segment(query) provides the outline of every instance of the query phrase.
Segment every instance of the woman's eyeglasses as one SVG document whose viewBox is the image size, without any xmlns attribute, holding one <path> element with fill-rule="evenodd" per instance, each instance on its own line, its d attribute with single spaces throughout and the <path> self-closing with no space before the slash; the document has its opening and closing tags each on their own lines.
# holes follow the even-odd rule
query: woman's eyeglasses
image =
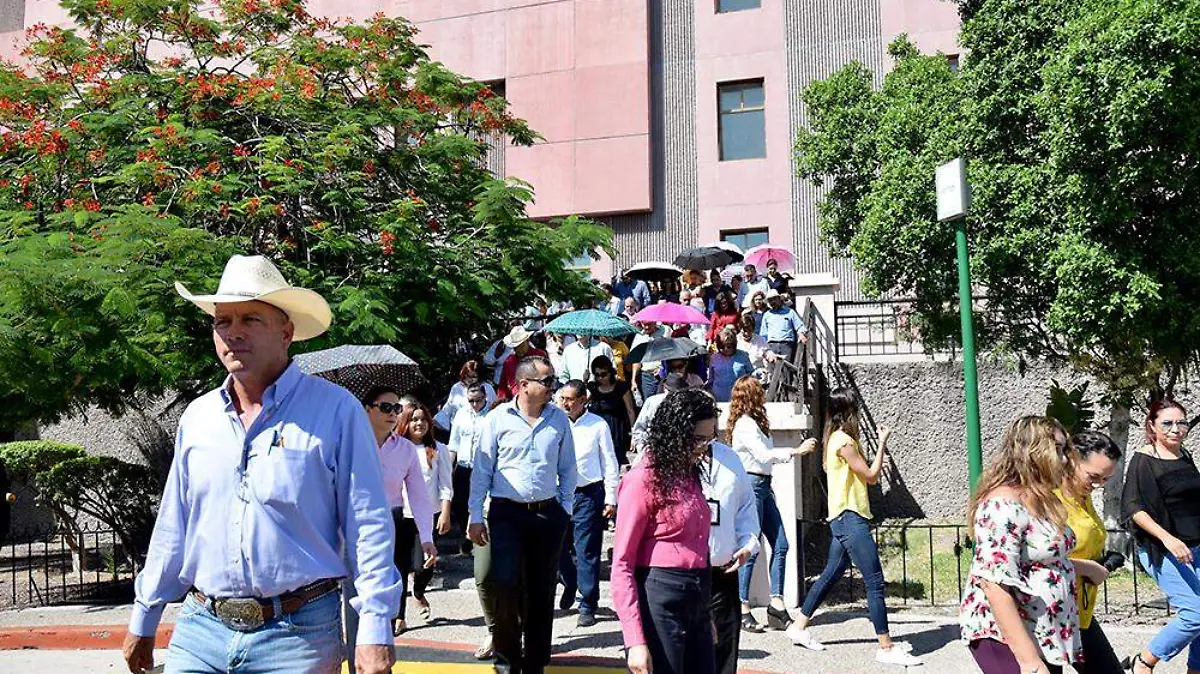
<svg viewBox="0 0 1200 674">
<path fill-rule="evenodd" d="M 1158 422 L 1158 426 L 1162 431 L 1167 432 L 1174 430 L 1187 431 L 1190 427 L 1190 423 L 1186 420 L 1163 420 Z"/>
<path fill-rule="evenodd" d="M 370 406 L 378 409 L 385 414 L 399 414 L 403 408 L 402 404 L 398 403 L 386 402 L 382 402 L 374 403 Z"/>
</svg>

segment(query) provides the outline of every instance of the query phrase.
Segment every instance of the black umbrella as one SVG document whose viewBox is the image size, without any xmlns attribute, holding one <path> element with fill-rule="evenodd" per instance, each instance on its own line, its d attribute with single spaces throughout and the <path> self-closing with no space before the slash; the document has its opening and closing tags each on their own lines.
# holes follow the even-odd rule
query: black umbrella
<svg viewBox="0 0 1200 674">
<path fill-rule="evenodd" d="M 708 349 L 687 338 L 661 338 L 642 343 L 633 348 L 625 359 L 625 363 L 653 362 L 680 359 L 686 359 L 706 355 Z"/>
<path fill-rule="evenodd" d="M 700 271 L 704 271 L 727 266 L 735 261 L 735 257 L 730 251 L 714 246 L 704 246 L 687 250 L 679 254 L 674 261 L 675 265 L 681 268 Z"/>
<path fill-rule="evenodd" d="M 372 386 L 385 385 L 393 387 L 402 395 L 410 392 L 426 382 L 416 362 L 395 348 L 384 345 L 348 345 L 294 356 L 294 361 L 302 371 L 327 379 L 349 390 L 360 399 Z"/>
</svg>

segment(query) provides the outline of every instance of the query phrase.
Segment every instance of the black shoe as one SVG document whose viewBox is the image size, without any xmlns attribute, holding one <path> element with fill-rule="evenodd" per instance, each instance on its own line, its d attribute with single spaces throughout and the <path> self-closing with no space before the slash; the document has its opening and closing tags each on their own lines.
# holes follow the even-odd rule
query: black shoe
<svg viewBox="0 0 1200 674">
<path fill-rule="evenodd" d="M 597 619 L 593 613 L 581 611 L 578 616 L 577 625 L 579 627 L 590 627 L 597 624 Z"/>
<path fill-rule="evenodd" d="M 763 633 L 765 630 L 750 613 L 743 613 L 741 622 L 742 630 L 751 633 Z"/>
<path fill-rule="evenodd" d="M 767 611 L 767 625 L 768 629 L 784 631 L 793 621 L 786 610 L 782 610 L 776 609 L 772 606 L 768 606 Z"/>
<path fill-rule="evenodd" d="M 577 588 L 573 587 L 565 587 L 559 602 L 559 608 L 563 610 L 569 610 L 574 604 L 577 591 Z"/>
</svg>

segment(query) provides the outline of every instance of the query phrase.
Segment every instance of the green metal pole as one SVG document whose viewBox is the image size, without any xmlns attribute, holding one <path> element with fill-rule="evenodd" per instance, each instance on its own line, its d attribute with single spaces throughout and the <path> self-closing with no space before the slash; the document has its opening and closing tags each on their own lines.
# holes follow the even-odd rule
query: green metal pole
<svg viewBox="0 0 1200 674">
<path fill-rule="evenodd" d="M 971 278 L 965 218 L 960 218 L 955 225 L 959 284 L 964 390 L 966 412 L 969 483 L 972 494 L 982 469 L 982 452 L 975 339 L 973 327 Z"/>
</svg>

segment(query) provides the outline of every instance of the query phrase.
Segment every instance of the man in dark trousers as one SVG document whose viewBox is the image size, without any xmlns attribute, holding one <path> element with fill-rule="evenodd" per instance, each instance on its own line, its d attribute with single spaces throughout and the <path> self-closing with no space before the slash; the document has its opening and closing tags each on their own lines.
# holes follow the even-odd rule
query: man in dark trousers
<svg viewBox="0 0 1200 674">
<path fill-rule="evenodd" d="M 496 407 L 484 420 L 471 478 L 468 536 L 476 546 L 491 546 L 490 564 L 482 584 L 494 614 L 493 640 L 499 674 L 543 674 L 550 660 L 554 601 L 561 549 L 574 504 L 577 470 L 571 423 L 564 411 L 548 403 L 556 380 L 550 361 L 540 356 L 525 357 L 515 369 L 516 399 Z M 490 505 L 485 524 L 484 501 L 490 496 Z"/>
</svg>

